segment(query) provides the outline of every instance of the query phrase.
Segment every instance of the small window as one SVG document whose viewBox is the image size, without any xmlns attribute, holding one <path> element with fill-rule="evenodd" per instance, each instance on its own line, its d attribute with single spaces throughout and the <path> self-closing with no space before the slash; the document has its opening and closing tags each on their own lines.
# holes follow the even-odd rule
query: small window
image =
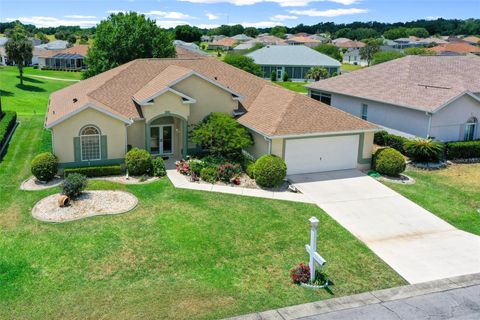
<svg viewBox="0 0 480 320">
<path fill-rule="evenodd" d="M 313 92 L 312 90 L 310 97 L 311 95 L 311 99 L 312 98 L 328 105 L 331 105 L 331 95 L 329 94 L 317 92 Z"/>
<path fill-rule="evenodd" d="M 464 138 L 465 141 L 470 141 L 475 139 L 475 134 L 478 122 L 478 120 L 474 117 L 472 117 L 472 118 L 468 120 L 465 127 Z"/>
<path fill-rule="evenodd" d="M 368 120 L 368 105 L 366 104 L 362 104 L 361 114 L 361 118 L 364 120 Z"/>
<path fill-rule="evenodd" d="M 82 162 L 83 161 L 101 160 L 100 132 L 96 127 L 92 126 L 87 126 L 81 130 L 80 136 L 81 158 Z"/>
</svg>

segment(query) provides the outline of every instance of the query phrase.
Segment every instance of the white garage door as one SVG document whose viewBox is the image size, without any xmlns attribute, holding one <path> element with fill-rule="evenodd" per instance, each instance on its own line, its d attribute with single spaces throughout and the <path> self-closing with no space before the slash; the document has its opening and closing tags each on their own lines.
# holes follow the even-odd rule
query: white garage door
<svg viewBox="0 0 480 320">
<path fill-rule="evenodd" d="M 295 174 L 339 170 L 357 168 L 357 162 L 359 143 L 359 135 L 343 136 L 314 138 L 292 139 L 286 140 L 285 149 L 285 161 L 287 165 L 287 174 Z"/>
</svg>

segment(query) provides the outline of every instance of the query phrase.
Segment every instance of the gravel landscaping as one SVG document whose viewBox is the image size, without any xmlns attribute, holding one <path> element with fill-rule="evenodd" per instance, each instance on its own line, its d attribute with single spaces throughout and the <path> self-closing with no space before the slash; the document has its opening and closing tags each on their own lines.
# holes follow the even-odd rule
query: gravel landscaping
<svg viewBox="0 0 480 320">
<path fill-rule="evenodd" d="M 100 215 L 108 215 L 124 213 L 129 211 L 136 207 L 138 200 L 133 194 L 122 191 L 112 191 L 108 190 L 104 191 L 98 190 L 96 191 L 89 191 L 83 192 L 77 200 L 71 202 L 69 206 L 63 207 L 59 207 L 58 202 L 58 196 L 61 194 L 54 194 L 40 200 L 32 209 L 32 216 L 36 219 L 47 222 L 64 222 L 82 219 L 88 217 Z"/>
<path fill-rule="evenodd" d="M 57 186 L 59 186 L 63 180 L 63 178 L 57 176 L 52 180 L 47 182 L 43 182 L 38 180 L 34 177 L 33 176 L 22 182 L 20 189 L 23 190 L 31 191 L 42 190 L 50 188 Z"/>
</svg>

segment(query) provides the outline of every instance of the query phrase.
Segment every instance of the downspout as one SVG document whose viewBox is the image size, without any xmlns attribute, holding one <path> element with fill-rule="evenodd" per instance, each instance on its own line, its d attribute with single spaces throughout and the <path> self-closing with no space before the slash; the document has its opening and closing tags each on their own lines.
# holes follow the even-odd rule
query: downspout
<svg viewBox="0 0 480 320">
<path fill-rule="evenodd" d="M 269 142 L 268 143 L 268 154 L 272 154 L 272 140 L 264 136 L 265 141 Z"/>
<path fill-rule="evenodd" d="M 426 114 L 429 118 L 428 119 L 427 136 L 427 138 L 430 138 L 431 128 L 432 118 L 432 114 L 428 112 L 426 112 Z"/>
</svg>

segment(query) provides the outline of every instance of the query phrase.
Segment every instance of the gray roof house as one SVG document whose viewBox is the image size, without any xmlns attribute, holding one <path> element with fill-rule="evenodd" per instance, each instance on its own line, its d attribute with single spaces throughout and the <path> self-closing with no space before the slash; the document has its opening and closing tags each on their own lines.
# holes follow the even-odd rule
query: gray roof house
<svg viewBox="0 0 480 320">
<path fill-rule="evenodd" d="M 56 40 L 51 42 L 39 45 L 37 47 L 49 50 L 62 50 L 66 49 L 69 45 L 68 41 L 60 40 Z"/>
<path fill-rule="evenodd" d="M 361 58 L 360 49 L 356 48 L 352 49 L 350 49 L 346 51 L 343 55 L 343 63 L 355 65 L 366 66 L 368 65 L 368 61 L 364 59 Z"/>
<path fill-rule="evenodd" d="M 253 40 L 253 38 L 248 36 L 244 34 L 237 34 L 237 35 L 230 37 L 233 39 L 237 41 L 238 42 L 245 42 L 251 40 Z"/>
<path fill-rule="evenodd" d="M 252 58 L 256 64 L 260 65 L 264 73 L 264 78 L 270 78 L 273 71 L 275 72 L 277 80 L 281 80 L 284 72 L 286 72 L 291 80 L 298 81 L 304 81 L 307 79 L 306 74 L 312 67 L 319 66 L 325 67 L 331 74 L 338 73 L 341 65 L 338 61 L 330 57 L 308 47 L 301 45 L 291 46 L 280 45 L 276 46 L 267 46 L 246 55 Z"/>
<path fill-rule="evenodd" d="M 310 97 L 338 108 L 383 127 L 419 137 L 429 137 L 444 141 L 459 141 L 480 139 L 480 76 L 480 57 L 474 56 L 416 56 L 412 55 L 380 64 L 339 76 L 323 80 L 307 85 Z"/>
<path fill-rule="evenodd" d="M 187 42 L 180 40 L 174 40 L 173 43 L 175 46 L 176 47 L 180 47 L 200 55 L 208 55 L 206 52 L 202 51 L 198 45 L 192 42 L 192 43 Z"/>
</svg>

